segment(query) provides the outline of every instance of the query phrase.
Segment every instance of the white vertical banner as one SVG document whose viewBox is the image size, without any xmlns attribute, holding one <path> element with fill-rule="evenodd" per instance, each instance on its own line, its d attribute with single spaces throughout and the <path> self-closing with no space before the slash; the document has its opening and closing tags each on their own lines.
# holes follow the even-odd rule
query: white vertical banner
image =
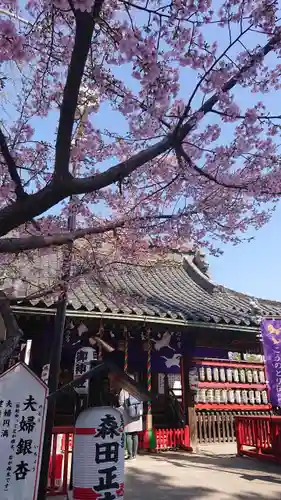
<svg viewBox="0 0 281 500">
<path fill-rule="evenodd" d="M 0 484 L 1 500 L 36 500 L 39 480 L 47 405 L 48 388 L 26 365 L 19 363 L 0 376 L 0 458 L 1 462 L 0 475 Z"/>
<path fill-rule="evenodd" d="M 118 410 L 111 407 L 93 407 L 82 412 L 77 419 L 75 430 L 73 470 L 73 499 L 80 500 L 123 500 L 124 494 L 124 426 L 122 414 Z"/>
<path fill-rule="evenodd" d="M 74 380 L 78 378 L 82 375 L 89 371 L 91 367 L 90 365 L 91 361 L 97 360 L 97 354 L 95 349 L 91 347 L 83 347 L 76 352 L 74 364 L 74 374 L 73 378 Z M 75 387 L 76 392 L 79 394 L 88 394 L 89 380 L 85 380 L 81 385 Z"/>
</svg>

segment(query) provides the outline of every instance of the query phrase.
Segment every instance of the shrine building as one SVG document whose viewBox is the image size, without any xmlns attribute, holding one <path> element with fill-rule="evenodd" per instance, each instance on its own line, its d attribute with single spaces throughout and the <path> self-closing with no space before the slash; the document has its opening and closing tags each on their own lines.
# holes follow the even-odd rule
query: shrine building
<svg viewBox="0 0 281 500">
<path fill-rule="evenodd" d="M 70 285 L 61 362 L 60 383 L 65 384 L 73 379 L 75 353 L 82 347 L 90 346 L 89 339 L 98 336 L 115 350 L 110 354 L 97 343 L 99 359 L 110 357 L 123 369 L 134 374 L 137 380 L 147 385 L 148 355 L 150 359 L 152 391 L 160 395 L 152 405 L 153 425 L 155 429 L 179 428 L 185 423 L 189 428 L 192 445 L 201 442 L 231 441 L 235 439 L 234 418 L 235 414 L 263 414 L 272 412 L 268 399 L 259 330 L 260 317 L 281 317 L 281 303 L 251 297 L 216 284 L 210 278 L 204 253 L 191 253 L 173 256 L 161 264 L 149 267 L 120 264 L 97 280 L 91 275 L 84 275 Z M 20 266 L 25 280 L 17 281 L 16 294 L 13 309 L 24 334 L 21 346 L 10 361 L 10 365 L 25 356 L 31 369 L 41 377 L 43 367 L 49 363 L 53 337 L 57 295 L 51 292 L 42 298 L 37 293 L 43 287 L 50 289 L 60 266 L 54 257 L 47 254 L 36 267 L 26 262 Z M 62 395 L 58 400 L 55 426 L 74 425 L 75 403 L 68 395 Z M 3 286 L 14 284 L 12 275 Z"/>
</svg>

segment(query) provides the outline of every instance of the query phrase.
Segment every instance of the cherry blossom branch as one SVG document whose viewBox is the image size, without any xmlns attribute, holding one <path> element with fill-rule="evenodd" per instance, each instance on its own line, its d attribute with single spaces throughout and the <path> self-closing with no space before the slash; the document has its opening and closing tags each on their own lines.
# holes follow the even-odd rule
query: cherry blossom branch
<svg viewBox="0 0 281 500">
<path fill-rule="evenodd" d="M 56 234 L 46 236 L 36 235 L 19 238 L 0 238 L 0 253 L 12 253 L 30 250 L 46 248 L 52 246 L 59 246 L 72 243 L 76 240 L 87 236 L 104 233 L 110 231 L 112 231 L 124 225 L 124 221 L 122 221 L 100 227 L 79 229 L 75 231 L 71 232 L 58 233 Z"/>
<path fill-rule="evenodd" d="M 216 177 L 211 174 L 205 170 L 199 167 L 193 162 L 192 161 L 188 155 L 184 150 L 182 146 L 179 146 L 177 149 L 179 156 L 181 156 L 193 170 L 201 176 L 206 178 L 208 180 L 222 187 L 224 187 L 230 189 L 247 190 L 247 185 L 239 185 L 227 183 L 221 181 Z"/>
<path fill-rule="evenodd" d="M 15 192 L 17 200 L 27 199 L 28 195 L 25 191 L 23 186 L 19 175 L 17 169 L 18 168 L 12 155 L 9 150 L 4 134 L 0 128 L 0 150 L 7 166 L 11 180 L 12 180 L 15 186 Z M 31 222 L 35 229 L 40 230 L 38 223 L 31 218 Z"/>
<path fill-rule="evenodd" d="M 191 95 L 185 108 L 185 110 L 182 116 L 179 121 L 177 128 L 179 128 L 182 124 L 187 116 L 189 111 L 191 108 L 192 102 L 197 92 L 201 86 L 204 81 L 208 76 L 214 69 L 217 64 L 226 56 L 228 51 L 239 41 L 241 37 L 247 33 L 252 25 L 248 26 L 244 31 L 241 30 L 239 34 L 228 46 L 213 63 L 199 80 L 194 89 Z"/>
<path fill-rule="evenodd" d="M 43 236 L 44 235 L 35 235 L 22 237 L 0 238 L 0 254 L 4 253 L 8 254 L 13 253 L 17 253 L 30 250 L 46 248 L 53 246 L 60 246 L 72 243 L 77 240 L 92 235 L 103 234 L 107 232 L 114 231 L 125 226 L 128 221 L 124 219 L 114 222 L 91 228 L 89 227 L 72 231 Z M 147 223 L 151 221 L 170 220 L 177 217 L 173 214 L 162 214 L 158 215 L 136 218 L 134 218 L 134 224 L 139 223 Z"/>
<path fill-rule="evenodd" d="M 58 180 L 70 176 L 69 167 L 71 148 L 72 133 L 76 110 L 78 103 L 78 97 L 82 79 L 91 43 L 96 18 L 100 15 L 101 8 L 104 0 L 96 0 L 93 11 L 93 14 L 77 11 L 75 15 L 76 19 L 76 27 L 75 40 L 63 95 L 59 121 L 56 145 L 56 153 L 54 175 L 54 179 Z"/>
<path fill-rule="evenodd" d="M 198 115 L 204 115 L 211 111 L 219 99 L 219 92 L 211 97 L 199 108 L 198 113 L 189 118 L 175 133 L 168 134 L 164 139 L 144 149 L 126 160 L 121 162 L 105 171 L 89 177 L 73 179 L 71 178 L 66 178 L 60 181 L 54 180 L 45 187 L 36 193 L 28 196 L 25 200 L 19 200 L 3 208 L 0 212 L 0 237 L 5 235 L 13 229 L 21 225 L 51 208 L 68 196 L 95 192 L 108 186 L 119 182 L 123 180 L 143 165 L 153 160 L 159 155 L 166 152 L 168 149 L 178 147 L 196 124 L 198 119 Z M 281 39 L 281 33 L 278 29 L 276 33 L 265 46 L 261 48 L 258 55 L 256 54 L 231 78 L 221 87 L 221 92 L 225 93 L 234 88 L 241 78 L 258 60 L 263 58 L 279 44 Z"/>
<path fill-rule="evenodd" d="M 71 195 L 71 191 L 67 185 L 63 186 L 59 183 L 50 182 L 47 186 L 36 193 L 29 195 L 24 199 L 13 202 L 0 210 L 0 236 L 3 236 L 13 229 L 21 225 L 35 217 L 40 215 L 65 198 Z M 33 205 L 37 203 L 37 207 Z"/>
<path fill-rule="evenodd" d="M 256 54 L 251 57 L 249 62 L 244 65 L 239 72 L 238 72 L 232 77 L 222 86 L 221 91 L 223 93 L 229 92 L 233 88 L 235 87 L 241 78 L 256 62 L 259 58 L 262 59 L 275 48 L 276 45 L 280 44 L 281 38 L 281 31 L 279 28 L 276 33 L 269 41 L 266 45 L 260 49 L 259 54 Z M 218 92 L 211 97 L 199 108 L 198 113 L 204 115 L 211 111 L 212 111 L 214 105 L 218 102 L 219 98 Z M 191 118 L 181 127 L 178 133 L 178 139 L 182 141 L 191 130 L 191 123 L 194 127 L 194 118 Z"/>
<path fill-rule="evenodd" d="M 8 168 L 9 173 L 10 177 L 13 182 L 15 186 L 15 193 L 18 200 L 24 198 L 28 195 L 24 190 L 20 177 L 17 170 L 17 166 L 13 157 L 9 150 L 4 134 L 0 128 L 0 150 Z"/>
<path fill-rule="evenodd" d="M 71 181 L 74 194 L 81 194 L 99 190 L 123 179 L 135 171 L 139 167 L 150 161 L 154 160 L 158 155 L 164 153 L 168 148 L 178 146 L 193 128 L 196 122 L 196 116 L 193 116 L 173 134 L 168 134 L 165 138 L 154 145 L 149 147 L 133 156 L 129 159 L 116 165 L 101 173 L 91 177 L 80 179 L 74 179 Z M 221 91 L 224 93 L 229 91 L 238 83 L 241 76 L 249 70 L 255 63 L 258 55 L 254 55 L 249 62 L 242 67 L 240 71 L 226 82 L 222 87 Z M 260 51 L 260 57 L 264 57 L 281 41 L 281 32 L 279 30 Z M 216 93 L 211 97 L 199 108 L 198 113 L 204 115 L 211 111 L 213 107 L 219 100 L 219 95 Z"/>
<path fill-rule="evenodd" d="M 212 109 L 212 113 L 216 114 L 223 117 L 234 118 L 240 119 L 243 120 L 247 118 L 247 116 L 245 115 L 240 115 L 236 114 L 232 115 L 225 112 L 220 111 L 215 109 Z M 262 115 L 256 115 L 257 120 L 270 120 L 281 119 L 281 115 L 272 115 L 268 116 Z"/>
<path fill-rule="evenodd" d="M 72 195 L 90 193 L 101 189 L 110 185 L 121 181 L 127 177 L 139 167 L 154 158 L 168 150 L 173 144 L 172 136 L 167 136 L 166 138 L 154 145 L 124 161 L 106 171 L 91 177 L 82 179 L 65 179 L 59 182 L 52 181 L 46 187 L 34 194 L 28 196 L 25 200 L 21 200 L 16 203 L 12 203 L 0 210 L 0 237 L 5 235 L 14 228 L 21 225 L 35 217 L 40 215 L 67 197 Z"/>
<path fill-rule="evenodd" d="M 193 170 L 201 176 L 206 178 L 207 180 L 220 186 L 229 189 L 245 191 L 249 190 L 251 183 L 246 184 L 236 184 L 228 183 L 224 181 L 220 180 L 215 176 L 208 172 L 202 168 L 198 167 L 191 159 L 185 151 L 184 151 L 182 145 L 177 148 L 178 158 L 182 157 Z M 263 190 L 261 192 L 262 195 L 268 195 L 269 191 Z M 280 196 L 281 192 L 276 191 L 274 194 L 276 196 Z"/>
<path fill-rule="evenodd" d="M 132 156 L 127 160 L 121 162 L 105 171 L 93 176 L 82 178 L 72 179 L 70 182 L 70 188 L 73 192 L 73 194 L 77 194 L 90 193 L 104 188 L 112 184 L 122 181 L 140 167 L 148 162 L 153 160 L 157 157 L 173 147 L 174 139 L 173 135 L 169 134 L 164 139 Z"/>
<path fill-rule="evenodd" d="M 167 6 L 160 7 L 157 9 L 152 9 L 145 6 L 144 7 L 140 5 L 136 4 L 132 3 L 134 2 L 123 1 L 124 5 L 128 6 L 147 13 L 148 14 L 158 16 L 161 18 L 169 19 L 173 16 L 160 11 L 165 11 L 165 9 L 170 8 L 174 5 L 172 2 L 166 5 Z M 173 18 L 178 21 L 184 22 L 188 22 L 194 24 L 196 24 L 196 22 L 191 20 L 191 18 L 195 15 L 193 14 L 187 18 L 183 18 L 175 16 Z"/>
</svg>

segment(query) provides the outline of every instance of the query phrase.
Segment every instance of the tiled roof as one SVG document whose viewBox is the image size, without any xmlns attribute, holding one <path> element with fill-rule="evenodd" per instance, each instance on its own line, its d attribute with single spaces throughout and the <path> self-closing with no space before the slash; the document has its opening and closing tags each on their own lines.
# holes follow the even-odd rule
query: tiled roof
<svg viewBox="0 0 281 500">
<path fill-rule="evenodd" d="M 77 310 L 81 309 L 102 314 L 107 313 L 149 317 L 158 317 L 185 321 L 189 320 L 210 323 L 218 323 L 242 325 L 254 325 L 258 323 L 253 313 L 253 304 L 259 306 L 258 314 L 265 316 L 281 316 L 281 303 L 273 301 L 261 300 L 231 290 L 213 283 L 204 272 L 200 271 L 193 258 L 189 256 L 177 263 L 173 262 L 148 268 L 123 264 L 115 267 L 105 274 L 98 280 L 91 275 L 87 275 L 72 284 L 69 293 L 69 307 Z M 60 266 L 60 260 L 51 261 L 46 257 L 43 264 L 36 268 L 32 267 L 32 275 L 23 267 L 24 274 L 28 274 L 28 283 L 22 283 L 17 288 L 18 297 L 28 296 L 32 293 L 38 291 L 38 283 L 47 289 L 51 284 Z M 29 303 L 35 306 L 44 303 L 48 308 L 56 302 L 56 295 L 48 295 L 42 298 L 29 299 Z M 25 299 L 21 304 L 27 304 Z"/>
</svg>

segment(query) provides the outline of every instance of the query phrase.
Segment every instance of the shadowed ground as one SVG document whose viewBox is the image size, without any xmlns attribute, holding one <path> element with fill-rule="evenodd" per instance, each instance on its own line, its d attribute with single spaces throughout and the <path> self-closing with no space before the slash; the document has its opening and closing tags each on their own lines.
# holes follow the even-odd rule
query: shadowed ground
<svg viewBox="0 0 281 500">
<path fill-rule="evenodd" d="M 201 449 L 200 454 L 192 455 L 184 453 L 169 452 L 149 457 L 141 457 L 127 467 L 125 500 L 165 500 L 187 499 L 202 500 L 281 500 L 281 466 L 269 465 L 246 458 L 235 457 L 235 447 L 227 445 L 215 445 Z"/>
<path fill-rule="evenodd" d="M 126 465 L 125 500 L 208 500 L 281 500 L 281 466 L 270 465 L 250 459 L 235 457 L 235 446 L 227 445 L 206 446 L 197 454 L 191 455 L 186 453 L 170 452 L 148 456 L 139 456 L 136 461 Z"/>
</svg>

